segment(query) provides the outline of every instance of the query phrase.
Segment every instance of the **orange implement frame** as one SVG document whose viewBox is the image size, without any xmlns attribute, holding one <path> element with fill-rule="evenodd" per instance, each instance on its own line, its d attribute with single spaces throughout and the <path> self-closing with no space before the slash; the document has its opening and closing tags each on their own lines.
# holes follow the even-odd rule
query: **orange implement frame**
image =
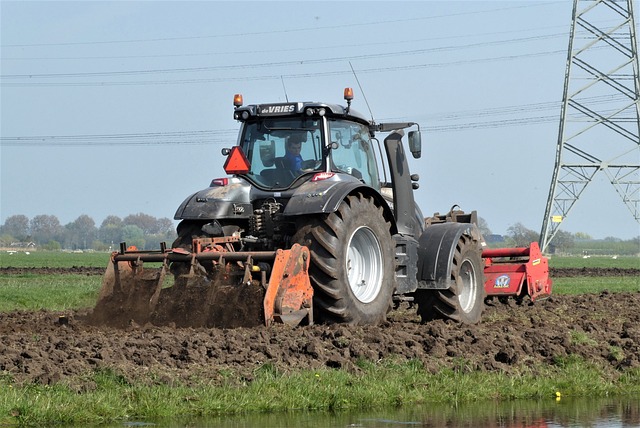
<svg viewBox="0 0 640 428">
<path fill-rule="evenodd" d="M 313 292 L 308 273 L 310 259 L 309 248 L 295 243 L 290 250 L 277 250 L 269 282 L 264 299 L 264 307 L 265 323 L 268 327 L 272 322 L 280 322 L 291 325 L 297 325 L 306 317 L 309 325 L 313 324 L 313 313 L 312 304 Z"/>
<path fill-rule="evenodd" d="M 483 250 L 482 254 L 485 264 L 484 272 L 485 276 L 485 289 L 487 296 L 507 296 L 522 297 L 526 294 L 530 296 L 531 301 L 541 298 L 548 297 L 551 293 L 552 281 L 549 277 L 548 259 L 543 256 L 537 242 L 532 242 L 529 247 L 513 248 L 487 249 Z M 526 289 L 522 288 L 526 284 Z"/>
</svg>

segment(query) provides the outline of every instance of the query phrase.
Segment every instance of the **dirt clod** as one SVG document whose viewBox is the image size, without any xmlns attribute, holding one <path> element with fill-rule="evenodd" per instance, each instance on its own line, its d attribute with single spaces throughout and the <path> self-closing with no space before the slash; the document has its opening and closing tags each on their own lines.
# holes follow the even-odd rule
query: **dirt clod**
<svg viewBox="0 0 640 428">
<path fill-rule="evenodd" d="M 360 360 L 375 362 L 387 358 L 420 360 L 427 370 L 434 371 L 444 367 L 468 370 L 499 370 L 507 373 L 522 365 L 532 366 L 538 362 L 554 364 L 571 353 L 619 371 L 640 366 L 640 293 L 603 293 L 576 296 L 556 296 L 529 306 L 494 301 L 487 306 L 481 324 L 471 326 L 437 320 L 422 325 L 414 311 L 406 308 L 391 312 L 388 321 L 380 326 L 317 325 L 293 328 L 282 325 L 230 329 L 208 328 L 177 328 L 172 326 L 130 325 L 120 328 L 93 326 L 87 320 L 88 312 L 79 311 L 59 312 L 45 311 L 0 313 L 0 373 L 19 383 L 32 382 L 48 384 L 64 381 L 82 390 L 92 388 L 90 379 L 83 375 L 96 370 L 111 369 L 129 381 L 189 384 L 197 379 L 205 379 L 209 382 L 230 382 L 227 373 L 233 372 L 238 382 L 253 378 L 255 370 L 267 363 L 274 369 L 283 372 L 308 369 L 333 368 L 356 370 Z"/>
</svg>

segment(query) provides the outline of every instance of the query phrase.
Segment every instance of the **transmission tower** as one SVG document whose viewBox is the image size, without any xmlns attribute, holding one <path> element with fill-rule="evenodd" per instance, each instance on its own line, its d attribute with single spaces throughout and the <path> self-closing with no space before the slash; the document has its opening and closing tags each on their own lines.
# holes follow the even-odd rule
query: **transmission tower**
<svg viewBox="0 0 640 428">
<path fill-rule="evenodd" d="M 631 0 L 574 0 L 563 97 L 554 171 L 544 217 L 540 239 L 541 249 L 545 251 L 579 198 L 598 172 L 604 173 L 631 212 L 635 220 L 640 222 L 640 104 L 639 99 L 640 85 L 635 26 Z"/>
</svg>

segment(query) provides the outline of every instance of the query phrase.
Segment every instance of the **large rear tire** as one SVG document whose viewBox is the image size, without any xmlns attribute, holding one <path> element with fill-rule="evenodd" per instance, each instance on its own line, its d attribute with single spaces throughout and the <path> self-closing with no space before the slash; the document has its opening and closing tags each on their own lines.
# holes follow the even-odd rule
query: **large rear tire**
<svg viewBox="0 0 640 428">
<path fill-rule="evenodd" d="M 453 258 L 451 275 L 452 285 L 448 290 L 416 290 L 416 301 L 418 305 L 418 313 L 424 322 L 436 319 L 449 319 L 468 324 L 475 324 L 479 322 L 484 308 L 484 277 L 481 250 L 477 242 L 468 236 L 462 235 L 458 241 Z"/>
<path fill-rule="evenodd" d="M 202 228 L 205 222 L 199 221 L 192 221 L 184 220 L 178 224 L 177 231 L 177 237 L 172 244 L 172 248 L 180 248 L 185 249 L 191 251 L 192 247 L 192 242 L 193 238 L 198 237 L 203 235 Z"/>
<path fill-rule="evenodd" d="M 372 199 L 360 195 L 348 196 L 341 204 L 336 212 L 309 221 L 306 218 L 294 237 L 294 241 L 309 247 L 311 256 L 309 272 L 312 285 L 314 289 L 314 313 L 318 321 L 332 323 L 345 323 L 357 325 L 376 324 L 386 320 L 386 315 L 391 307 L 394 284 L 394 248 L 389 229 L 390 225 L 384 218 L 382 208 L 376 206 Z"/>
</svg>

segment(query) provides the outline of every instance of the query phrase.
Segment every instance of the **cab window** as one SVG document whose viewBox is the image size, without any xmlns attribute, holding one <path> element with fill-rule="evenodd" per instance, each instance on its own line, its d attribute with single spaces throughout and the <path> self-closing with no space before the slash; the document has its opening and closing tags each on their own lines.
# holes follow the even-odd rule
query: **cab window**
<svg viewBox="0 0 640 428">
<path fill-rule="evenodd" d="M 377 165 L 373 149 L 368 127 L 365 125 L 347 121 L 337 120 L 329 120 L 329 126 L 330 140 L 332 144 L 331 156 L 332 164 L 332 170 L 340 172 L 345 172 L 359 179 L 364 183 L 376 189 L 380 187 Z"/>
</svg>

